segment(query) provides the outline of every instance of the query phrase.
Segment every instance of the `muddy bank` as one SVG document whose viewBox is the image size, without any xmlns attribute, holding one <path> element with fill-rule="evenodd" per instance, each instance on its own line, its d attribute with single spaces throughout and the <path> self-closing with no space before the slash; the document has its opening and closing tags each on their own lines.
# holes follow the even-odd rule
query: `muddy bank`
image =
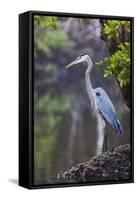
<svg viewBox="0 0 137 200">
<path fill-rule="evenodd" d="M 58 179 L 62 181 L 63 180 L 77 182 L 94 181 L 113 180 L 127 180 L 131 178 L 131 162 L 130 145 L 128 144 L 125 145 L 116 147 L 110 151 L 106 152 L 99 156 L 91 158 L 88 162 L 81 163 L 62 173 L 58 174 Z"/>
</svg>

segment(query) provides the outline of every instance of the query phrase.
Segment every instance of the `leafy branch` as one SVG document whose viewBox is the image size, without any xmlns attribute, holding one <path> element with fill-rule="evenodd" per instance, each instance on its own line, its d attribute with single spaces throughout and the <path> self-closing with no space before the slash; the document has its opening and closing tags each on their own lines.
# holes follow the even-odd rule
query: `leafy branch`
<svg viewBox="0 0 137 200">
<path fill-rule="evenodd" d="M 108 77 L 115 76 L 121 88 L 123 88 L 129 85 L 130 83 L 130 71 L 131 63 L 130 54 L 131 50 L 130 45 L 130 21 L 110 20 L 105 20 L 102 31 L 106 38 L 106 42 L 109 44 L 110 48 L 114 48 L 112 47 L 115 46 L 114 50 L 112 51 L 113 53 L 108 57 L 106 57 L 102 60 L 96 63 L 97 66 L 103 69 L 104 73 L 104 77 Z"/>
</svg>

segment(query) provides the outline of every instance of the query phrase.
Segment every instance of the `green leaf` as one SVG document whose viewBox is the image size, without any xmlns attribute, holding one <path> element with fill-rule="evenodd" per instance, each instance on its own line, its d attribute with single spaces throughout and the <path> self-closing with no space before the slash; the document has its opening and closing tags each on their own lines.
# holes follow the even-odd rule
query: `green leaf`
<svg viewBox="0 0 137 200">
<path fill-rule="evenodd" d="M 97 63 L 98 68 L 99 67 L 101 66 L 104 71 L 104 77 L 111 77 L 113 75 L 115 76 L 119 83 L 121 88 L 125 87 L 130 84 L 130 70 L 131 64 L 130 47 L 130 43 L 128 42 L 123 43 L 119 44 L 116 52 L 110 56 L 109 57 L 105 57 L 104 59 Z M 108 65 L 107 68 L 105 68 L 103 67 L 107 65 Z"/>
</svg>

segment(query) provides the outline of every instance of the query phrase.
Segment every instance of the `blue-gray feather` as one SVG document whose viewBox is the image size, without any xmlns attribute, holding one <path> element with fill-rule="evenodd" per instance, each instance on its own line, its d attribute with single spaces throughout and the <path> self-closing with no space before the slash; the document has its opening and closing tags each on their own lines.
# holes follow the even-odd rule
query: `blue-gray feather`
<svg viewBox="0 0 137 200">
<path fill-rule="evenodd" d="M 95 89 L 94 90 L 94 96 L 95 94 L 97 108 L 98 110 L 103 116 L 111 125 L 116 131 L 119 134 L 121 134 L 123 131 L 122 127 L 118 118 L 117 115 L 116 111 L 109 97 L 105 91 L 101 88 L 97 88 Z"/>
</svg>

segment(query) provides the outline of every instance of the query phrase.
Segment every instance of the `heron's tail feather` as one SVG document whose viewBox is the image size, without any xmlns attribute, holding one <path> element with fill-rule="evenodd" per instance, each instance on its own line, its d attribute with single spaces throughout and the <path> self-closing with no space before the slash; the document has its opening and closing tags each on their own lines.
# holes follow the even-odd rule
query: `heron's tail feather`
<svg viewBox="0 0 137 200">
<path fill-rule="evenodd" d="M 119 120 L 117 119 L 115 123 L 114 124 L 114 128 L 116 131 L 118 135 L 119 133 L 119 135 L 123 133 L 123 129 L 121 125 Z"/>
</svg>

